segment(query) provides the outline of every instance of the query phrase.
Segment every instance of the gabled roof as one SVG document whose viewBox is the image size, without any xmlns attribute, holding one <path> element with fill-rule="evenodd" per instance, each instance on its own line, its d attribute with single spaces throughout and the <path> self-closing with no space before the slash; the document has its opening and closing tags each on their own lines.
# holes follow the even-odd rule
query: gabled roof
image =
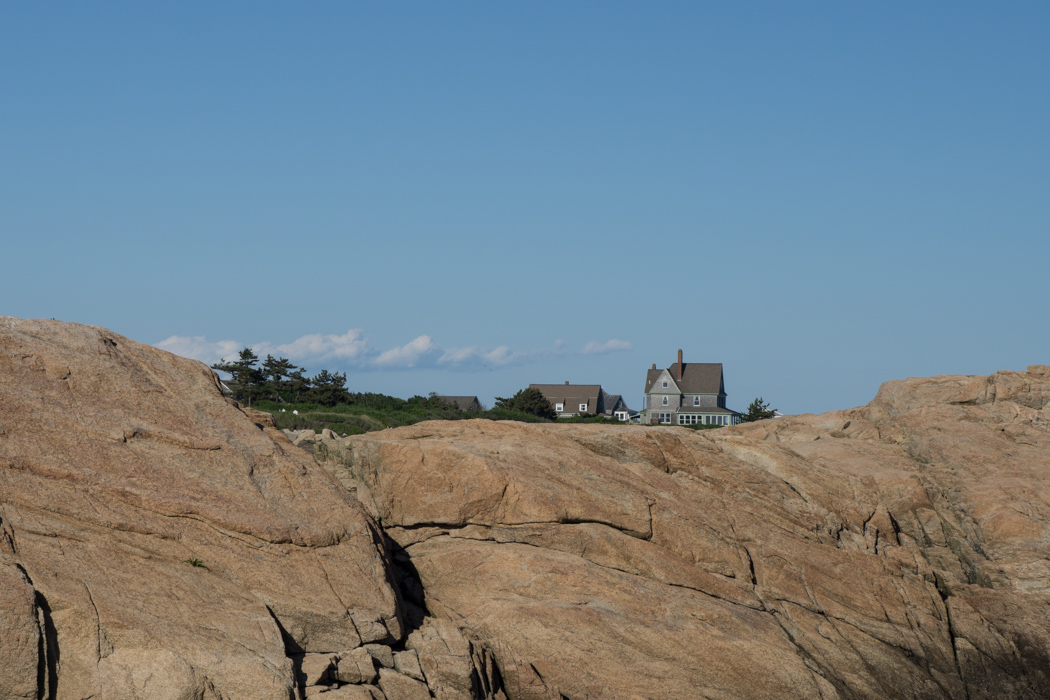
<svg viewBox="0 0 1050 700">
<path fill-rule="evenodd" d="M 645 393 L 648 393 L 655 388 L 656 382 L 660 380 L 661 376 L 667 373 L 669 386 L 665 389 L 660 386 L 658 393 L 662 393 L 673 394 L 682 393 L 678 385 L 675 381 L 677 375 L 671 376 L 669 370 L 657 369 L 650 369 L 647 373 Z"/>
<path fill-rule="evenodd" d="M 623 400 L 621 395 L 614 395 L 605 393 L 604 400 L 604 413 L 607 415 L 612 415 L 617 409 L 631 412 Z"/>
<path fill-rule="evenodd" d="M 681 394 L 725 394 L 724 386 L 722 363 L 683 363 L 682 380 L 677 380 L 679 363 L 674 363 L 666 370 L 676 382 Z M 649 369 L 647 373 L 646 388 L 645 393 L 650 393 L 655 383 L 664 370 L 658 370 Z"/>
<path fill-rule="evenodd" d="M 529 388 L 537 389 L 550 401 L 555 404 L 559 403 L 563 404 L 563 412 L 575 412 L 580 404 L 587 403 L 589 411 L 596 411 L 598 406 L 598 398 L 602 390 L 600 385 L 543 384 L 530 384 Z"/>
</svg>

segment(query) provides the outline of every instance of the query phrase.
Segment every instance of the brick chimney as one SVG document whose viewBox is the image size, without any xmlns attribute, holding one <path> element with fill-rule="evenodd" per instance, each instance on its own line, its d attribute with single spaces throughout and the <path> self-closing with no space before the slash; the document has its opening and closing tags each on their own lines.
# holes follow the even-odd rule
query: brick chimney
<svg viewBox="0 0 1050 700">
<path fill-rule="evenodd" d="M 652 366 L 652 370 L 656 370 L 656 368 L 657 368 L 655 363 L 653 363 Z"/>
<path fill-rule="evenodd" d="M 682 349 L 678 349 L 678 381 L 681 381 L 683 376 L 683 353 Z"/>
</svg>

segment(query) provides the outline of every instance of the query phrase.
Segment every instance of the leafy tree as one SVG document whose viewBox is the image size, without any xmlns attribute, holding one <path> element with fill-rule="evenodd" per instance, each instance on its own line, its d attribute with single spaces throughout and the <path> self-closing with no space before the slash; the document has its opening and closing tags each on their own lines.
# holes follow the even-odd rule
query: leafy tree
<svg viewBox="0 0 1050 700">
<path fill-rule="evenodd" d="M 741 419 L 742 422 L 752 422 L 773 417 L 776 413 L 775 409 L 770 408 L 768 403 L 764 402 L 762 397 L 757 397 L 748 407 L 747 413 Z"/>
<path fill-rule="evenodd" d="M 321 370 L 311 381 L 312 386 L 307 393 L 308 399 L 325 406 L 334 406 L 340 403 L 350 403 L 351 397 L 345 385 L 347 377 L 345 373 L 331 373 L 326 370 Z"/>
<path fill-rule="evenodd" d="M 238 359 L 232 362 L 220 362 L 212 365 L 212 369 L 228 373 L 233 377 L 231 389 L 234 393 L 234 398 L 239 401 L 246 401 L 250 407 L 253 396 L 258 398 L 264 378 L 263 372 L 256 366 L 259 358 L 251 349 L 246 347 L 239 354 Z"/>
<path fill-rule="evenodd" d="M 513 397 L 507 398 L 496 397 L 494 405 L 498 408 L 515 410 L 551 420 L 558 418 L 549 400 L 537 389 L 529 388 L 518 391 Z"/>
</svg>

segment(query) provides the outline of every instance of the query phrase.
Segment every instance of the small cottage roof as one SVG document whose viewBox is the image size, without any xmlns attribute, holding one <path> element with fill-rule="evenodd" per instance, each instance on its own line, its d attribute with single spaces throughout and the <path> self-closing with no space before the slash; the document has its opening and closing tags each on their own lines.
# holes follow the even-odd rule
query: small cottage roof
<svg viewBox="0 0 1050 700">
<path fill-rule="evenodd" d="M 586 403 L 589 410 L 597 410 L 599 396 L 602 390 L 600 385 L 543 384 L 530 384 L 529 388 L 537 389 L 550 401 L 555 404 L 560 403 L 572 412 L 581 404 Z"/>
</svg>

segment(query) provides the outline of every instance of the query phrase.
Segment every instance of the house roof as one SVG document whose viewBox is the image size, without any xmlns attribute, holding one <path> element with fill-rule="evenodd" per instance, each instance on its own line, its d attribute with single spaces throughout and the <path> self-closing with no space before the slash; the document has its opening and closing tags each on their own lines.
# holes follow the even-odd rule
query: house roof
<svg viewBox="0 0 1050 700">
<path fill-rule="evenodd" d="M 469 410 L 477 406 L 480 406 L 480 402 L 476 396 L 449 396 L 437 395 L 434 397 L 447 403 L 453 404 L 461 410 Z"/>
<path fill-rule="evenodd" d="M 614 395 L 605 393 L 604 400 L 604 414 L 611 415 L 616 410 L 617 406 L 621 401 L 621 395 Z M 626 404 L 622 407 L 626 410 Z"/>
<path fill-rule="evenodd" d="M 678 408 L 671 412 L 681 414 L 722 414 L 741 415 L 739 412 L 724 408 L 718 407 L 684 406 Z"/>
<path fill-rule="evenodd" d="M 562 403 L 567 413 L 577 409 L 579 404 L 587 402 L 589 410 L 596 410 L 601 389 L 600 385 L 543 384 L 530 384 L 529 388 L 538 389 L 551 403 Z"/>
<path fill-rule="evenodd" d="M 678 363 L 674 363 L 666 370 L 677 384 L 682 394 L 724 394 L 722 363 L 683 363 L 682 379 L 678 381 Z M 649 369 L 647 373 L 645 393 L 650 393 L 654 384 L 665 370 L 659 369 Z"/>
</svg>

